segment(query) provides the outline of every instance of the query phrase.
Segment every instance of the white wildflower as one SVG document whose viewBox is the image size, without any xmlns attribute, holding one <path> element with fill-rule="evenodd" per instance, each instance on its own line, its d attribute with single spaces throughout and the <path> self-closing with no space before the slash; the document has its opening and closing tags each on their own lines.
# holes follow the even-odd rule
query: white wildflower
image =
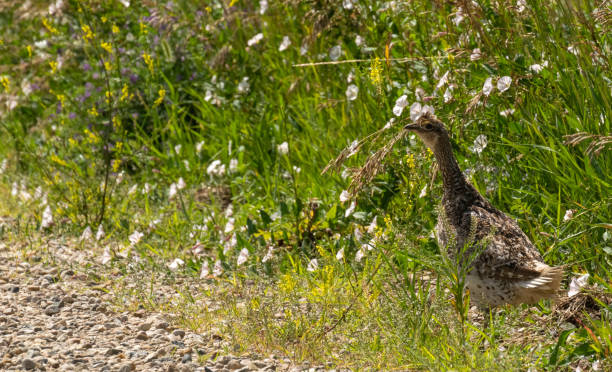
<svg viewBox="0 0 612 372">
<path fill-rule="evenodd" d="M 482 134 L 478 136 L 475 138 L 474 143 L 472 150 L 474 152 L 480 155 L 484 149 L 485 149 L 488 144 L 488 140 L 486 136 L 487 135 Z"/>
<path fill-rule="evenodd" d="M 391 118 L 390 118 L 388 122 L 387 122 L 383 128 L 383 129 L 387 130 L 386 129 L 392 128 L 391 127 L 394 123 L 395 122 L 395 118 L 393 117 Z"/>
<path fill-rule="evenodd" d="M 272 246 L 270 246 L 265 256 L 263 257 L 262 262 L 264 263 L 272 259 L 273 257 L 273 252 L 274 250 Z"/>
<path fill-rule="evenodd" d="M 257 34 L 247 41 L 247 44 L 249 47 L 257 44 L 262 40 L 264 36 L 263 33 L 259 33 Z"/>
<path fill-rule="evenodd" d="M 244 248 L 240 251 L 238 258 L 237 259 L 237 266 L 241 266 L 243 264 L 247 261 L 249 256 L 249 252 L 248 249 Z"/>
<path fill-rule="evenodd" d="M 205 278 L 210 274 L 210 270 L 208 261 L 206 260 L 205 259 L 202 263 L 201 268 L 200 279 L 204 279 Z"/>
<path fill-rule="evenodd" d="M 177 192 L 177 187 L 176 183 L 172 183 L 169 188 L 168 195 L 169 199 L 172 199 L 176 196 Z"/>
<path fill-rule="evenodd" d="M 128 238 L 130 242 L 130 247 L 132 247 L 139 243 L 142 238 L 145 235 L 137 230 L 133 232 Z"/>
<path fill-rule="evenodd" d="M 365 255 L 365 250 L 362 245 L 362 247 L 357 252 L 355 256 L 355 260 L 358 262 L 360 262 Z"/>
<path fill-rule="evenodd" d="M 465 17 L 464 16 L 463 10 L 460 6 L 457 10 L 456 14 L 455 12 L 455 17 L 453 18 L 453 22 L 456 26 L 460 26 L 459 25 Z"/>
<path fill-rule="evenodd" d="M 235 221 L 235 219 L 233 218 L 229 218 L 225 226 L 224 231 L 226 233 L 232 232 L 234 230 L 235 226 L 234 227 Z"/>
<path fill-rule="evenodd" d="M 473 61 L 479 60 L 482 56 L 482 54 L 480 48 L 475 48 L 472 52 L 470 56 L 470 60 Z"/>
<path fill-rule="evenodd" d="M 235 159 L 231 159 L 229 165 L 229 171 L 232 173 L 236 172 L 236 171 L 238 167 L 238 160 L 234 158 Z"/>
<path fill-rule="evenodd" d="M 194 253 L 194 256 L 201 256 L 204 252 L 204 245 L 199 241 L 198 241 L 192 246 L 191 251 L 193 255 Z M 194 225 L 193 228 L 194 229 L 198 230 L 203 230 L 201 226 Z"/>
<path fill-rule="evenodd" d="M 342 4 L 344 9 L 350 10 L 353 9 L 354 5 L 354 0 L 343 0 L 343 2 Z"/>
<path fill-rule="evenodd" d="M 216 276 L 214 277 L 220 276 L 223 272 L 222 262 L 219 260 L 218 259 L 215 263 L 213 270 L 213 276 Z"/>
<path fill-rule="evenodd" d="M 118 185 L 123 181 L 125 174 L 125 173 L 126 172 L 122 171 L 118 173 L 115 180 L 117 185 Z"/>
<path fill-rule="evenodd" d="M 511 84 L 512 80 L 512 78 L 508 76 L 502 76 L 497 82 L 497 88 L 501 94 L 502 93 L 505 91 L 508 90 Z"/>
<path fill-rule="evenodd" d="M 540 73 L 544 68 L 545 67 L 539 64 L 534 64 L 530 66 L 529 65 L 529 70 L 535 73 Z"/>
<path fill-rule="evenodd" d="M 268 6 L 268 1 L 266 0 L 260 0 L 259 3 L 260 8 L 259 13 L 260 15 L 264 15 L 267 10 Z"/>
<path fill-rule="evenodd" d="M 345 202 L 350 199 L 350 195 L 347 190 L 343 190 L 340 195 L 339 198 L 339 199 L 341 202 Z"/>
<path fill-rule="evenodd" d="M 358 35 L 356 35 L 355 40 L 355 44 L 359 47 L 365 44 L 365 40 L 362 36 Z"/>
<path fill-rule="evenodd" d="M 318 261 L 315 257 L 314 259 L 311 259 L 307 267 L 307 271 L 312 272 L 316 271 L 318 268 Z"/>
<path fill-rule="evenodd" d="M 207 174 L 210 176 L 223 176 L 225 173 L 225 165 L 221 163 L 221 161 L 217 159 L 216 158 L 207 168 Z"/>
<path fill-rule="evenodd" d="M 526 0 L 517 0 L 516 4 L 516 8 L 517 12 L 521 13 L 526 9 L 527 3 L 526 5 Z"/>
<path fill-rule="evenodd" d="M 47 205 L 42 214 L 41 228 L 44 229 L 51 227 L 53 224 L 53 217 L 52 213 L 51 208 Z"/>
<path fill-rule="evenodd" d="M 202 151 L 203 145 L 206 143 L 203 141 L 201 141 L 196 144 L 196 150 L 198 153 Z"/>
<path fill-rule="evenodd" d="M 373 220 L 372 221 L 369 226 L 368 225 L 367 231 L 369 234 L 373 234 L 375 233 L 378 226 L 377 223 L 377 216 L 374 216 Z"/>
<path fill-rule="evenodd" d="M 439 89 L 445 85 L 448 81 L 449 71 L 447 71 L 440 79 L 437 85 L 436 84 L 436 89 Z"/>
<path fill-rule="evenodd" d="M 402 95 L 397 99 L 393 108 L 393 112 L 395 116 L 400 116 L 402 113 L 404 108 L 408 105 L 407 96 L 408 95 Z"/>
<path fill-rule="evenodd" d="M 352 84 L 348 86 L 346 92 L 346 96 L 349 101 L 352 101 L 356 99 L 358 95 L 359 89 L 355 84 Z"/>
<path fill-rule="evenodd" d="M 579 54 L 579 50 L 576 46 L 572 45 L 568 47 L 567 50 L 571 53 L 577 56 Z"/>
<path fill-rule="evenodd" d="M 358 149 L 359 140 L 355 139 L 349 146 L 348 151 L 349 149 L 349 153 L 346 157 L 350 157 L 356 154 Z"/>
<path fill-rule="evenodd" d="M 119 0 L 125 7 L 129 7 L 130 5 L 130 1 L 128 0 Z"/>
<path fill-rule="evenodd" d="M 284 155 L 288 154 L 289 150 L 289 146 L 287 141 L 284 142 L 277 146 L 277 150 L 280 155 Z"/>
<path fill-rule="evenodd" d="M 132 185 L 128 191 L 128 195 L 132 195 L 137 191 L 139 186 L 138 184 L 133 184 L 135 185 Z"/>
<path fill-rule="evenodd" d="M 363 237 L 363 233 L 361 231 L 358 227 L 355 227 L 353 234 L 354 237 L 356 241 L 361 241 L 362 237 Z"/>
<path fill-rule="evenodd" d="M 182 145 L 180 144 L 178 144 L 174 146 L 174 150 L 177 155 L 180 154 L 182 147 Z"/>
<path fill-rule="evenodd" d="M 563 219 L 564 222 L 566 222 L 572 219 L 574 215 L 575 211 L 576 210 L 568 209 L 565 213 Z"/>
<path fill-rule="evenodd" d="M 353 214 L 354 211 L 356 207 L 356 202 L 354 201 L 350 204 L 349 208 L 346 209 L 345 214 L 345 218 L 346 218 Z"/>
<path fill-rule="evenodd" d="M 106 247 L 101 258 L 100 259 L 101 264 L 104 265 L 108 264 L 111 260 L 112 259 L 112 255 L 109 247 Z"/>
<path fill-rule="evenodd" d="M 98 228 L 96 233 L 96 237 L 95 237 L 97 241 L 98 241 L 102 240 L 105 236 L 105 232 L 101 223 Z"/>
<path fill-rule="evenodd" d="M 184 189 L 186 185 L 182 177 L 179 177 L 179 178 L 176 185 L 177 189 L 180 190 Z"/>
<path fill-rule="evenodd" d="M 568 294 L 567 293 L 568 297 L 572 297 L 580 293 L 581 289 L 587 285 L 589 274 L 587 273 L 577 278 L 573 278 L 570 283 Z"/>
<path fill-rule="evenodd" d="M 307 54 L 308 50 L 308 46 L 306 42 L 305 42 L 301 45 L 300 50 L 300 55 L 303 56 Z"/>
<path fill-rule="evenodd" d="M 168 266 L 168 267 L 171 271 L 175 271 L 177 270 L 184 265 L 184 261 L 182 259 L 178 258 L 175 258 Z"/>
<path fill-rule="evenodd" d="M 336 61 L 340 58 L 342 51 L 342 49 L 340 45 L 337 45 L 329 49 L 329 57 L 332 61 Z"/>
<path fill-rule="evenodd" d="M 451 101 L 452 97 L 452 90 L 449 86 L 445 91 L 444 96 L 443 94 L 444 103 L 447 103 Z"/>
<path fill-rule="evenodd" d="M 248 76 L 245 76 L 238 85 L 237 88 L 238 93 L 243 94 L 247 93 L 249 90 L 250 89 L 249 78 Z"/>
<path fill-rule="evenodd" d="M 427 192 L 427 185 L 425 185 L 422 189 L 419 195 L 419 198 L 422 198 L 426 196 Z"/>
<path fill-rule="evenodd" d="M 288 36 L 284 36 L 280 45 L 279 46 L 278 51 L 281 52 L 286 50 L 291 45 L 291 41 L 289 37 Z"/>
<path fill-rule="evenodd" d="M 293 171 L 297 174 L 299 174 L 301 172 L 301 168 L 296 166 L 293 166 Z"/>
<path fill-rule="evenodd" d="M 92 230 L 90 226 L 86 226 L 86 227 L 83 231 L 80 237 L 80 241 L 88 241 L 92 239 L 93 235 L 93 234 Z"/>
<path fill-rule="evenodd" d="M 38 41 L 34 42 L 35 47 L 39 49 L 43 49 L 47 48 L 48 44 L 48 41 L 46 40 L 40 40 L 42 41 Z"/>
<path fill-rule="evenodd" d="M 507 117 L 512 115 L 515 111 L 515 109 L 511 108 L 504 110 L 500 112 L 500 115 L 504 117 Z"/>
<path fill-rule="evenodd" d="M 344 257 L 344 247 L 342 248 L 338 251 L 336 255 L 336 258 L 338 261 L 342 261 Z"/>
<path fill-rule="evenodd" d="M 488 77 L 483 85 L 482 91 L 485 96 L 489 96 L 493 90 L 494 88 L 493 84 L 492 83 L 492 78 L 490 77 Z"/>
</svg>

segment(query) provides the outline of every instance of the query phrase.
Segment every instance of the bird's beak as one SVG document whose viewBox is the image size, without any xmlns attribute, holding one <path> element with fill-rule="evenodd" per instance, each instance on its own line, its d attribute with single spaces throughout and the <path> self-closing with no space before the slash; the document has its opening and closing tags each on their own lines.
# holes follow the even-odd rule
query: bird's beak
<svg viewBox="0 0 612 372">
<path fill-rule="evenodd" d="M 412 123 L 405 126 L 404 129 L 411 131 L 415 131 L 419 129 L 420 129 L 419 125 L 415 124 L 416 123 Z"/>
</svg>

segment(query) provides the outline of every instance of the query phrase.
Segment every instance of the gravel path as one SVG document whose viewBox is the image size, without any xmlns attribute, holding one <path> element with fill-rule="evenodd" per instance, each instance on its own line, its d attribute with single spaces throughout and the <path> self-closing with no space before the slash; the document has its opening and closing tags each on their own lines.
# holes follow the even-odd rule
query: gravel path
<svg viewBox="0 0 612 372">
<path fill-rule="evenodd" d="M 23 251 L 10 251 L 4 243 L 0 243 L 0 370 L 95 371 L 197 371 L 308 370 L 302 366 L 294 366 L 285 359 L 250 357 L 246 358 L 222 354 L 228 346 L 222 338 L 214 335 L 202 335 L 173 327 L 170 320 L 163 314 L 140 311 L 118 313 L 110 311 L 111 294 L 97 287 L 97 283 L 89 282 L 87 276 L 70 270 L 41 264 L 30 264 L 20 259 Z M 88 254 L 76 251 L 72 254 Z"/>
</svg>

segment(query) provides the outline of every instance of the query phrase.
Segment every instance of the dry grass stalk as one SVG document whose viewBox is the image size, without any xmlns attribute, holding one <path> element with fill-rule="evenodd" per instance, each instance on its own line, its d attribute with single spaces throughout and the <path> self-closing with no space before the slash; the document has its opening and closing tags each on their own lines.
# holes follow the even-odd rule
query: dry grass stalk
<svg viewBox="0 0 612 372">
<path fill-rule="evenodd" d="M 330 161 L 320 174 L 324 174 L 331 169 L 337 171 L 347 159 L 361 150 L 365 144 L 369 144 L 373 145 L 376 144 L 384 132 L 400 124 L 402 128 L 399 132 L 395 133 L 392 138 L 370 156 L 369 156 L 364 165 L 358 168 L 353 171 L 352 180 L 349 186 L 348 191 L 352 197 L 356 195 L 364 185 L 368 184 L 384 167 L 383 161 L 392 149 L 395 144 L 404 137 L 407 133 L 403 128 L 405 120 L 401 120 L 391 125 L 383 128 L 369 135 L 358 142 L 354 142 L 343 150 L 336 158 Z"/>
<path fill-rule="evenodd" d="M 564 136 L 566 145 L 576 146 L 586 140 L 592 140 L 586 150 L 586 154 L 590 155 L 594 154 L 599 155 L 602 150 L 608 145 L 612 144 L 612 136 L 599 135 L 582 132 L 578 133 Z"/>
</svg>

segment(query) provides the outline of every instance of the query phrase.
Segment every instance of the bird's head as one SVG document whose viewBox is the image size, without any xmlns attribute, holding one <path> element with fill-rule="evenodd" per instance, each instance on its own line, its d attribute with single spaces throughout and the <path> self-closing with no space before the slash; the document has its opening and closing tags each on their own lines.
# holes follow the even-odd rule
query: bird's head
<svg viewBox="0 0 612 372">
<path fill-rule="evenodd" d="M 433 116 L 428 114 L 426 114 L 417 119 L 415 122 L 405 126 L 404 129 L 416 133 L 431 150 L 434 151 L 444 140 L 448 141 L 448 133 L 443 123 Z"/>
</svg>

